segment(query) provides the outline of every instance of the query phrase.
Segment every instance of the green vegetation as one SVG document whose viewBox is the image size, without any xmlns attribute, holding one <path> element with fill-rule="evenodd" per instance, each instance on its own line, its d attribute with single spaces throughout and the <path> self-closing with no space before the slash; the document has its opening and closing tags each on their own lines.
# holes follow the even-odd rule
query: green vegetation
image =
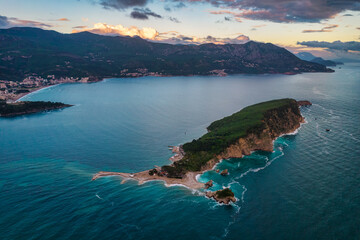
<svg viewBox="0 0 360 240">
<path fill-rule="evenodd" d="M 165 166 L 161 169 L 168 172 L 168 176 L 171 177 L 181 178 L 189 171 L 200 171 L 201 169 L 206 163 L 217 155 L 223 152 L 226 148 L 235 143 L 238 139 L 246 136 L 251 133 L 258 134 L 262 132 L 265 127 L 264 119 L 271 110 L 278 109 L 294 108 L 298 109 L 297 102 L 292 99 L 278 99 L 249 106 L 234 114 L 214 122 L 207 128 L 210 131 L 197 140 L 184 144 L 183 148 L 186 154 L 182 160 L 175 162 L 173 166 Z"/>
<path fill-rule="evenodd" d="M 58 102 L 50 102 L 36 101 L 32 102 L 28 101 L 12 103 L 7 103 L 4 101 L 0 101 L 0 117 L 10 117 L 27 114 L 50 110 L 63 108 L 66 107 L 70 107 L 71 105 L 66 104 Z"/>
<path fill-rule="evenodd" d="M 234 193 L 228 188 L 225 188 L 225 189 L 217 191 L 216 193 L 216 197 L 219 198 L 234 197 Z"/>
<path fill-rule="evenodd" d="M 153 169 L 149 170 L 149 175 L 152 176 L 153 176 L 153 175 L 158 173 L 157 169 Z"/>
</svg>

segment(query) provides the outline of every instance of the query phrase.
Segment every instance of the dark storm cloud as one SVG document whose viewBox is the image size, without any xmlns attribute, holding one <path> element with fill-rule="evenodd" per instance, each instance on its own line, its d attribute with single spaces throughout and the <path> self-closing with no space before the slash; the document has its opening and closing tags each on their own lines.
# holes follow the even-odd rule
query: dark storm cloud
<svg viewBox="0 0 360 240">
<path fill-rule="evenodd" d="M 131 17 L 135 19 L 146 20 L 151 16 L 157 18 L 162 18 L 162 16 L 152 11 L 148 8 L 143 9 L 139 8 L 134 8 L 130 15 Z"/>
<path fill-rule="evenodd" d="M 115 9 L 120 10 L 125 9 L 131 7 L 141 7 L 146 5 L 148 1 L 149 0 L 100 0 L 99 2 L 104 8 L 109 9 Z"/>
<path fill-rule="evenodd" d="M 320 48 L 324 48 L 331 51 L 334 50 L 347 51 L 345 52 L 352 51 L 360 51 L 360 42 L 354 41 L 347 42 L 337 41 L 332 42 L 320 41 L 302 41 L 304 42 L 300 42 L 296 43 L 298 44 L 309 47 Z"/>
<path fill-rule="evenodd" d="M 337 14 L 347 10 L 360 11 L 360 0 L 263 0 L 259 1 L 255 0 L 208 0 L 204 1 L 198 0 L 181 0 L 190 3 L 196 3 L 207 2 L 215 6 L 231 10 L 233 15 L 237 17 L 256 20 L 267 20 L 275 22 L 318 22 L 322 20 L 332 18 Z"/>
</svg>

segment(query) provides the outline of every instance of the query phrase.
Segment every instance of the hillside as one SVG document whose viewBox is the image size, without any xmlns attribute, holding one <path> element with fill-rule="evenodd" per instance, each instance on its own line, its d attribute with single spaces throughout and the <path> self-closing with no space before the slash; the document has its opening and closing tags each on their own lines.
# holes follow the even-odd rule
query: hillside
<svg viewBox="0 0 360 240">
<path fill-rule="evenodd" d="M 289 73 L 312 72 L 330 72 L 333 71 L 319 64 L 303 61 L 285 49 L 269 43 L 260 43 L 251 41 L 244 44 L 235 44 L 217 45 L 213 44 L 191 45 L 175 45 L 150 42 L 137 37 L 105 36 L 84 32 L 72 34 L 64 34 L 52 31 L 35 28 L 11 28 L 9 29 L 0 29 L 0 80 L 15 80 L 19 81 L 30 75 L 36 75 L 44 77 L 48 75 L 54 75 L 58 77 L 133 77 L 151 75 L 202 75 L 248 73 Z"/>
</svg>

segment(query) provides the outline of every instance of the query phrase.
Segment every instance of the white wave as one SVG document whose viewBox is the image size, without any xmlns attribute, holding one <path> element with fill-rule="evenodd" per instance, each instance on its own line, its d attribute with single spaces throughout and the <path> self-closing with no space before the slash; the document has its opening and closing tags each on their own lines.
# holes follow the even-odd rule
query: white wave
<svg viewBox="0 0 360 240">
<path fill-rule="evenodd" d="M 217 166 L 221 163 L 223 163 L 221 162 L 225 159 L 221 159 L 218 163 L 215 164 L 211 170 L 215 170 Z"/>
<path fill-rule="evenodd" d="M 95 195 L 98 199 L 103 200 L 105 199 L 101 198 L 97 193 Z"/>
<path fill-rule="evenodd" d="M 195 177 L 196 181 L 199 182 L 200 182 L 200 178 L 202 174 L 197 174 Z"/>
<path fill-rule="evenodd" d="M 239 179 L 247 175 L 248 173 L 253 172 L 258 172 L 264 169 L 270 165 L 271 165 L 272 162 L 277 159 L 281 157 L 282 156 L 284 156 L 284 152 L 282 150 L 280 155 L 275 157 L 269 161 L 266 162 L 265 166 L 257 168 L 251 168 L 247 170 L 247 171 L 243 173 L 238 177 L 234 178 L 237 179 Z"/>
<path fill-rule="evenodd" d="M 243 204 L 244 202 L 244 197 L 247 190 L 248 189 L 244 186 L 246 185 L 242 185 L 242 186 L 244 190 L 242 193 L 241 200 Z"/>
</svg>

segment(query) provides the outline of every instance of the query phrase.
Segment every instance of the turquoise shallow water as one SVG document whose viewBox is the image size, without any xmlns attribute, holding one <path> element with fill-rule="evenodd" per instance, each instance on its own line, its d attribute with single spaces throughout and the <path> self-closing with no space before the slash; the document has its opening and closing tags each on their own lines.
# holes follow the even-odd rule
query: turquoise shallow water
<svg viewBox="0 0 360 240">
<path fill-rule="evenodd" d="M 360 95 L 360 68 L 356 65 L 345 65 L 334 73 L 303 74 L 294 76 L 276 75 L 239 75 L 224 77 L 179 77 L 165 78 L 147 77 L 135 79 L 112 79 L 93 84 L 66 84 L 48 88 L 26 96 L 23 100 L 41 100 L 62 101 L 76 106 L 63 110 L 8 119 L 0 119 L 0 239 L 236 239 L 360 239 L 360 233 Z M 295 135 L 287 135 L 275 140 L 274 153 L 256 152 L 242 159 L 228 159 L 217 165 L 219 169 L 229 169 L 230 175 L 223 178 L 211 170 L 199 177 L 204 182 L 211 178 L 215 181 L 214 190 L 228 185 L 235 193 L 238 202 L 230 206 L 222 206 L 204 197 L 202 193 L 179 186 L 167 187 L 160 182 L 149 182 L 140 186 L 135 182 L 120 184 L 121 179 L 117 177 L 105 177 L 91 183 L 91 176 L 99 170 L 134 172 L 169 163 L 170 152 L 166 146 L 178 144 L 200 137 L 211 122 L 237 111 L 245 106 L 267 100 L 285 97 L 310 100 L 314 103 L 313 107 L 301 109 L 307 121 Z"/>
</svg>

